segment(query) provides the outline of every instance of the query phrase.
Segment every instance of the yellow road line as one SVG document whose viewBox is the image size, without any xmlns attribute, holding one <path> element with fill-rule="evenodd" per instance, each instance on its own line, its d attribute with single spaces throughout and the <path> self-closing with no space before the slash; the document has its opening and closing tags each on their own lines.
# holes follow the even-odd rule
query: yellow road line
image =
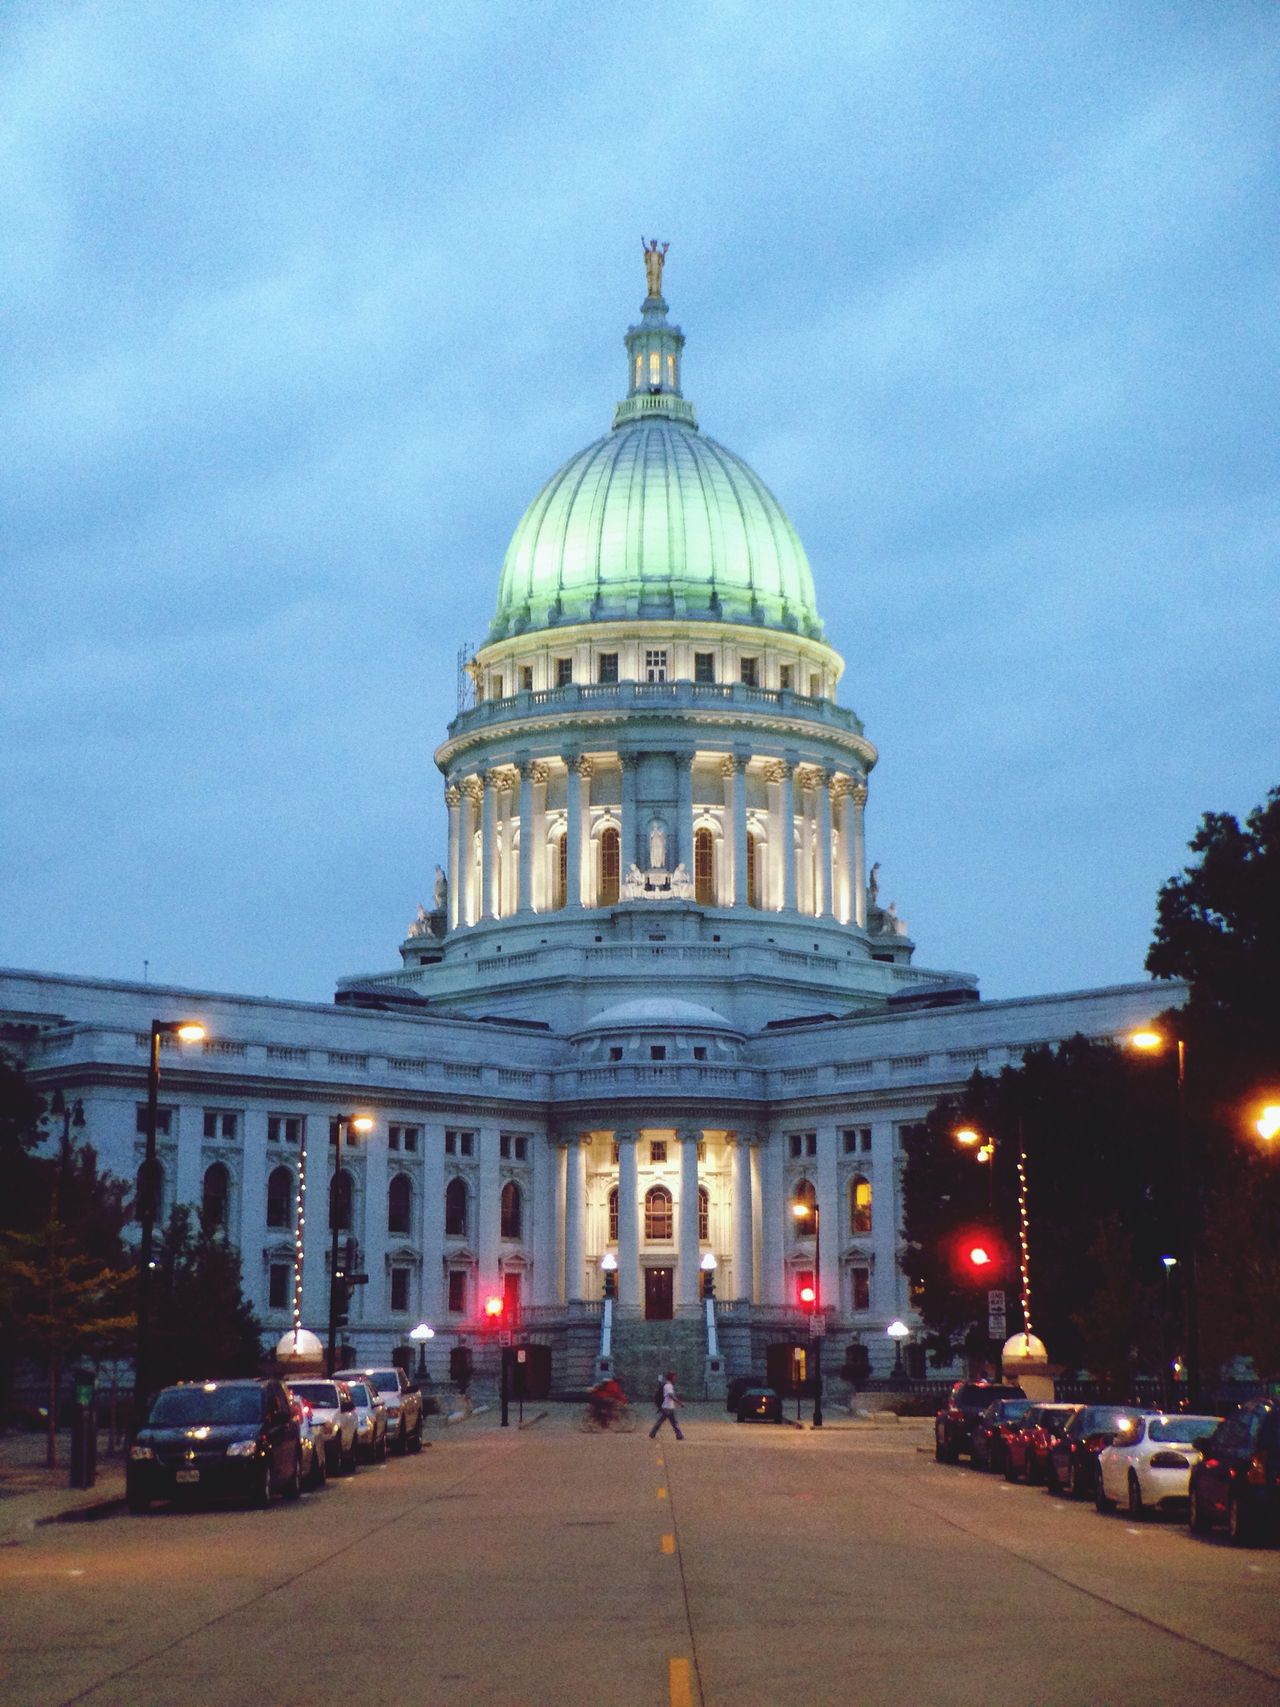
<svg viewBox="0 0 1280 1707">
<path fill-rule="evenodd" d="M 688 1661 L 684 1658 L 672 1657 L 669 1661 L 669 1694 L 671 1707 L 692 1707 L 692 1696 Z"/>
<path fill-rule="evenodd" d="M 663 1499 L 667 1498 L 667 1490 L 665 1486 L 660 1486 L 657 1490 L 657 1496 L 659 1499 Z"/>
<path fill-rule="evenodd" d="M 669 1555 L 675 1553 L 675 1537 L 673 1533 L 664 1533 L 661 1538 L 661 1545 L 663 1553 Z"/>
</svg>

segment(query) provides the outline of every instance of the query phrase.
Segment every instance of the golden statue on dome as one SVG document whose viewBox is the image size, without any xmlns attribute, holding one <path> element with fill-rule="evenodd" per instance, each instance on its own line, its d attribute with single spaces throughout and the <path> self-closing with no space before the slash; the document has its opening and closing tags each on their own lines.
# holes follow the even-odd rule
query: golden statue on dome
<svg viewBox="0 0 1280 1707">
<path fill-rule="evenodd" d="M 649 297 L 661 297 L 662 274 L 666 255 L 670 245 L 665 242 L 660 244 L 656 238 L 649 242 L 642 237 L 642 250 L 644 254 Z"/>
</svg>

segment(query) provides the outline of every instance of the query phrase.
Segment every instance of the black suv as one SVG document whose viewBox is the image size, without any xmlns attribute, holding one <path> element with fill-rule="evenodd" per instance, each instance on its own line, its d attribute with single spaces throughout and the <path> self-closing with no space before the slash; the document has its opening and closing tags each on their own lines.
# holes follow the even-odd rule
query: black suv
<svg viewBox="0 0 1280 1707">
<path fill-rule="evenodd" d="M 295 1499 L 301 1488 L 300 1427 L 283 1383 L 270 1380 L 220 1380 L 167 1387 L 157 1394 L 129 1452 L 126 1479 L 127 1509 L 136 1514 L 146 1513 L 154 1499 L 186 1495 L 209 1496 L 234 1493 L 265 1506 L 276 1491 Z"/>
<path fill-rule="evenodd" d="M 1023 1388 L 1016 1385 L 961 1380 L 954 1384 L 947 1403 L 935 1416 L 935 1457 L 939 1463 L 956 1463 L 964 1452 L 972 1455 L 973 1430 L 982 1412 L 995 1401 L 1026 1398 Z"/>
<path fill-rule="evenodd" d="M 1222 1422 L 1202 1446 L 1202 1460 L 1190 1471 L 1188 1524 L 1195 1533 L 1205 1533 L 1216 1523 L 1225 1521 L 1231 1539 L 1240 1545 L 1280 1533 L 1280 1400 L 1258 1399 L 1246 1402 Z"/>
</svg>

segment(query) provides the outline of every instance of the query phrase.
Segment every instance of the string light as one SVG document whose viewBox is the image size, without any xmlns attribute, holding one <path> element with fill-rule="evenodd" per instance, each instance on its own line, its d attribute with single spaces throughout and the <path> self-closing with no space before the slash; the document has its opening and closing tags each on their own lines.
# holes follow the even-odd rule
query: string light
<svg viewBox="0 0 1280 1707">
<path fill-rule="evenodd" d="M 293 1318 L 294 1343 L 296 1348 L 301 1330 L 302 1320 L 303 1242 L 305 1222 L 306 1164 L 306 1145 L 304 1131 L 299 1157 L 298 1186 L 296 1205 L 294 1249 Z"/>
<path fill-rule="evenodd" d="M 1033 1332 L 1030 1305 L 1031 1290 L 1030 1283 L 1026 1157 L 1025 1148 L 1019 1147 L 1017 1164 L 1019 1231 L 1019 1262 L 1024 1330 L 1024 1336 L 1029 1339 Z"/>
</svg>

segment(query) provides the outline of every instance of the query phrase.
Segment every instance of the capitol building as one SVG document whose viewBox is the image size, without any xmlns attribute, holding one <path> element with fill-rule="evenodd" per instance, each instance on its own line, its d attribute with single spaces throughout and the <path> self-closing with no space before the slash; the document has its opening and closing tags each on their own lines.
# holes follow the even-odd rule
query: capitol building
<svg viewBox="0 0 1280 1707">
<path fill-rule="evenodd" d="M 151 1022 L 198 1018 L 205 1039 L 162 1049 L 158 1127 L 162 1220 L 176 1202 L 202 1207 L 240 1248 L 246 1293 L 274 1341 L 291 1326 L 300 1247 L 302 1324 L 325 1336 L 331 1247 L 325 1192 L 364 1274 L 342 1336 L 357 1359 L 383 1359 L 428 1324 L 431 1374 L 447 1380 L 451 1347 L 469 1345 L 483 1380 L 494 1365 L 490 1300 L 502 1299 L 501 1328 L 540 1348 L 554 1386 L 580 1385 L 598 1364 L 606 1277 L 616 1286 L 609 1353 L 625 1381 L 647 1394 L 658 1366 L 673 1363 L 691 1394 L 765 1367 L 770 1348 L 806 1339 L 802 1294 L 816 1292 L 831 1376 L 859 1343 L 881 1375 L 895 1360 L 889 1324 L 919 1325 L 899 1261 L 903 1137 L 943 1093 L 1066 1036 L 1117 1037 L 1170 1001 L 1149 983 L 986 1003 L 972 974 L 920 966 L 907 924 L 883 898 L 863 819 L 878 751 L 839 691 L 844 662 L 825 633 L 807 553 L 780 503 L 751 467 L 702 430 L 684 384 L 685 341 L 663 297 L 663 249 L 646 249 L 647 295 L 625 337 L 625 391 L 607 431 L 555 471 L 519 520 L 500 570 L 492 627 L 468 667 L 464 700 L 435 755 L 449 820 L 432 896 L 400 944 L 340 981 L 329 1005 L 30 972 L 0 971 L 0 1038 L 21 1056 L 40 1090 L 79 1103 L 104 1167 L 133 1179 L 143 1160 Z M 334 1118 L 357 1110 L 374 1116 L 373 1132 L 343 1143 L 341 1176 L 331 1181 Z M 303 1169 L 312 1209 L 297 1241 Z M 714 1275 L 714 1326 L 702 1302 L 705 1275 Z"/>
</svg>

